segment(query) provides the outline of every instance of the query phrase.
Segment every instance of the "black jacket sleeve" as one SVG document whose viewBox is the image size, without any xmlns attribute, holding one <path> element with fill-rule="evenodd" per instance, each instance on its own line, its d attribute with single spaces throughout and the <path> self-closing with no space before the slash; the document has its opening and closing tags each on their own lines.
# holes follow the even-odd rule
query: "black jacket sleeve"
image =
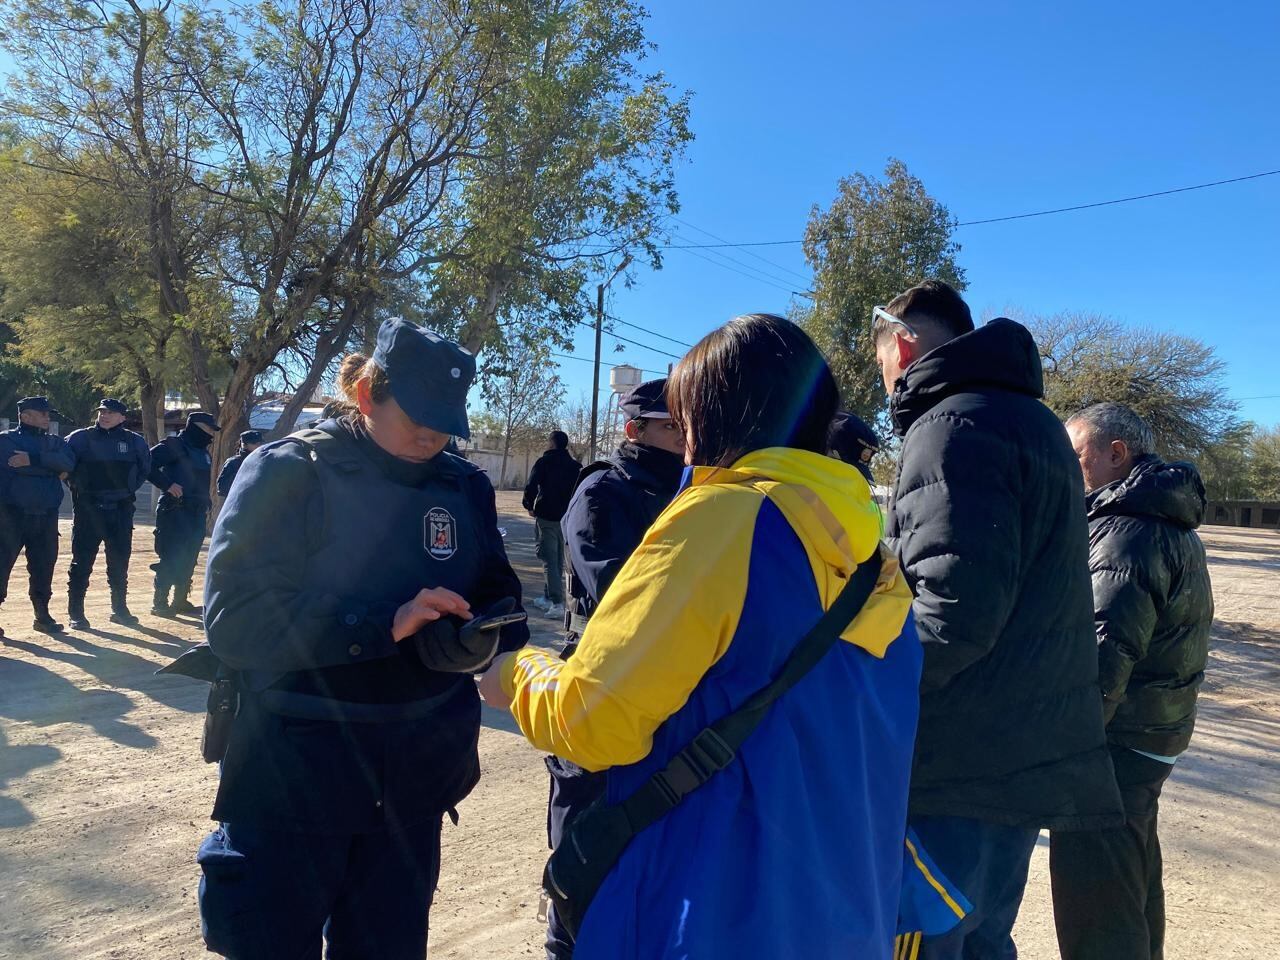
<svg viewBox="0 0 1280 960">
<path fill-rule="evenodd" d="M 236 456 L 228 459 L 224 464 L 217 477 L 216 486 L 217 493 L 225 498 L 229 492 L 243 458 Z"/>
<path fill-rule="evenodd" d="M 74 470 L 76 462 L 75 454 L 64 438 L 53 436 L 44 437 L 44 448 L 37 453 L 30 453 L 31 466 L 26 470 L 34 475 L 60 476 L 65 473 L 69 474 Z"/>
<path fill-rule="evenodd" d="M 469 480 L 471 496 L 477 507 L 480 528 L 479 533 L 484 549 L 484 559 L 481 576 L 474 598 L 469 598 L 473 613 L 479 613 L 503 598 L 510 597 L 516 600 L 518 610 L 523 610 L 521 581 L 509 562 L 498 524 L 495 492 L 486 474 L 477 471 Z M 522 622 L 501 628 L 500 651 L 506 652 L 522 648 L 529 640 L 528 624 Z"/>
<path fill-rule="evenodd" d="M 1017 465 L 1003 440 L 951 414 L 938 414 L 919 421 L 906 437 L 901 473 L 893 508 L 900 560 L 916 598 L 913 607 L 925 654 L 921 689 L 925 692 L 945 687 L 951 679 L 990 652 L 1010 616 L 1019 575 L 1021 525 L 1019 492 L 1016 488 Z"/>
<path fill-rule="evenodd" d="M 398 651 L 390 631 L 397 606 L 386 602 L 372 603 L 356 596 L 340 596 L 313 588 L 302 576 L 316 531 L 322 528 L 324 504 L 315 470 L 299 444 L 287 444 L 267 449 L 243 466 L 246 481 L 235 484 L 221 512 L 210 541 L 205 591 L 205 623 L 210 646 L 219 659 L 233 669 L 285 672 L 320 668 L 389 657 Z"/>
<path fill-rule="evenodd" d="M 163 440 L 150 450 L 150 468 L 147 479 L 156 487 L 163 492 L 177 482 L 168 470 L 176 463 L 178 457 L 170 444 Z"/>
<path fill-rule="evenodd" d="M 137 492 L 147 480 L 151 470 L 151 452 L 144 438 L 137 436 L 134 441 L 134 450 L 136 466 L 136 472 L 134 476 L 134 483 L 133 494 Z"/>
<path fill-rule="evenodd" d="M 1090 552 L 1090 560 L 1095 612 L 1095 627 L 1099 644 L 1099 680 L 1104 700 L 1104 720 L 1109 722 L 1122 702 L 1135 664 L 1147 656 L 1160 611 L 1165 606 L 1170 586 L 1170 571 L 1154 525 L 1132 518 L 1108 519 L 1102 535 L 1096 538 Z"/>
<path fill-rule="evenodd" d="M 523 492 L 522 505 L 526 511 L 532 511 L 537 500 L 542 480 L 542 476 L 544 469 L 544 460 L 540 457 L 534 464 L 525 488 Z"/>
</svg>

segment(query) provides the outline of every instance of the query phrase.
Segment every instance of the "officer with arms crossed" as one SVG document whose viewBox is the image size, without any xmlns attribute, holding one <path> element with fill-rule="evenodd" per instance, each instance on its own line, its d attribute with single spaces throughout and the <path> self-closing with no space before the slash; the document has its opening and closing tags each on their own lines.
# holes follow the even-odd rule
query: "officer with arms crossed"
<svg viewBox="0 0 1280 960">
<path fill-rule="evenodd" d="M 215 418 L 207 412 L 195 412 L 188 416 L 185 428 L 178 436 L 166 438 L 151 449 L 152 468 L 149 480 L 163 492 L 158 503 L 154 536 L 158 561 L 151 566 L 155 573 L 155 589 L 152 613 L 161 616 L 174 614 L 201 615 L 201 609 L 188 602 L 192 578 L 203 540 L 210 502 L 211 461 L 208 448 L 219 429 Z M 172 588 L 172 604 L 168 597 Z"/>
<path fill-rule="evenodd" d="M 241 433 L 240 437 L 241 445 L 238 453 L 226 461 L 218 476 L 216 485 L 219 496 L 225 499 L 229 493 L 232 484 L 248 454 L 255 450 L 263 444 L 263 436 L 259 430 L 249 430 Z"/>
<path fill-rule="evenodd" d="M 684 469 L 684 437 L 671 419 L 665 400 L 666 378 L 645 382 L 621 398 L 619 407 L 627 417 L 624 442 L 610 459 L 593 463 L 583 470 L 561 524 L 569 562 L 569 637 L 563 654 L 566 659 L 573 654 L 590 618 L 628 558 L 640 544 L 645 533 L 677 493 Z M 568 822 L 604 791 L 605 774 L 592 773 L 562 758 L 548 756 L 546 761 L 552 780 L 548 821 L 549 845 L 557 847 Z M 549 908 L 546 946 L 547 960 L 568 960 L 573 954 L 573 939 Z"/>
<path fill-rule="evenodd" d="M 90 626 L 85 614 L 84 600 L 100 545 L 104 545 L 112 607 L 110 622 L 133 626 L 139 622 L 127 607 L 128 566 L 131 555 L 136 493 L 150 474 L 150 451 L 142 436 L 123 427 L 128 408 L 117 399 L 103 399 L 99 404 L 96 425 L 73 432 L 66 439 L 77 460 L 69 479 L 74 505 L 71 563 L 68 574 L 68 615 L 72 626 L 83 630 Z"/>
<path fill-rule="evenodd" d="M 521 586 L 507 559 L 497 521 L 494 490 L 484 472 L 444 450 L 451 435 L 469 437 L 465 399 L 476 369 L 473 356 L 455 344 L 400 319 L 383 323 L 372 359 L 348 356 L 339 383 L 358 411 L 265 446 L 245 462 L 212 534 L 206 580 L 206 627 L 212 654 L 239 678 L 239 704 L 224 758 L 213 818 L 222 823 L 200 847 L 202 927 L 208 949 L 232 958 L 320 958 L 324 938 L 332 960 L 421 960 L 426 950 L 429 910 L 439 871 L 441 821 L 477 783 L 480 706 L 472 673 L 484 668 L 498 648 L 521 647 L 529 636 L 518 610 Z"/>
<path fill-rule="evenodd" d="M 55 633 L 63 629 L 49 614 L 52 579 L 58 551 L 58 512 L 63 496 L 61 479 L 75 467 L 75 457 L 65 440 L 48 433 L 51 407 L 46 397 L 28 397 L 18 401 L 19 426 L 0 435 L 0 604 L 4 603 L 11 571 L 19 555 L 25 547 L 30 581 L 29 593 L 35 613 L 33 629 L 45 633 Z"/>
</svg>

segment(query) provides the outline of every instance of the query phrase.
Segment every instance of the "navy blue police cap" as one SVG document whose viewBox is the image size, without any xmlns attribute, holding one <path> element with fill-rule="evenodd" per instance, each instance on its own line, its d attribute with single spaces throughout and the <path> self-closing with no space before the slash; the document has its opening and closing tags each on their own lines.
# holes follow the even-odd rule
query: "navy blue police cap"
<svg viewBox="0 0 1280 960">
<path fill-rule="evenodd" d="M 203 424 L 212 428 L 215 432 L 220 431 L 216 418 L 212 414 L 202 411 L 189 414 L 186 421 L 188 427 L 199 424 Z"/>
<path fill-rule="evenodd" d="M 466 397 L 476 373 L 475 358 L 469 351 L 431 331 L 401 319 L 389 319 L 380 325 L 373 360 L 387 375 L 392 396 L 408 417 L 418 424 L 436 431 L 465 439 L 470 439 L 466 408 Z"/>
<path fill-rule="evenodd" d="M 105 410 L 123 415 L 127 415 L 128 411 L 126 405 L 118 399 L 105 398 L 100 401 L 98 408 L 100 410 Z"/>
<path fill-rule="evenodd" d="M 20 399 L 16 402 L 19 413 L 26 411 L 49 412 L 52 408 L 47 398 L 43 396 L 33 396 Z"/>
<path fill-rule="evenodd" d="M 661 378 L 642 383 L 621 397 L 619 407 L 629 420 L 643 418 L 666 419 L 670 417 L 665 394 L 667 378 Z"/>
<path fill-rule="evenodd" d="M 833 418 L 828 435 L 828 448 L 836 454 L 841 460 L 854 466 L 871 482 L 870 462 L 880 447 L 879 439 L 871 428 L 856 415 L 841 411 Z"/>
<path fill-rule="evenodd" d="M 241 433 L 240 438 L 241 443 L 246 444 L 261 444 L 264 440 L 261 432 L 257 430 L 249 430 Z"/>
</svg>

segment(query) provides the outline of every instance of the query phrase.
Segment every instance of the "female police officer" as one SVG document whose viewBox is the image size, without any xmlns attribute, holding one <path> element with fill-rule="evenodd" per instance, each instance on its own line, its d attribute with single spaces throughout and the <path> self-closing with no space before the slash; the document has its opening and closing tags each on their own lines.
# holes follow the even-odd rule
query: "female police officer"
<svg viewBox="0 0 1280 960">
<path fill-rule="evenodd" d="M 502 547 L 492 486 L 480 470 L 443 450 L 451 435 L 469 436 L 464 401 L 475 370 L 474 358 L 459 346 L 402 320 L 383 323 L 373 358 L 347 357 L 339 382 L 359 412 L 266 446 L 246 460 L 212 534 L 206 583 L 206 627 L 212 651 L 227 670 L 236 671 L 240 693 L 212 818 L 222 823 L 200 846 L 202 925 L 208 949 L 232 958 L 319 958 L 323 935 L 331 958 L 414 958 L 425 956 L 429 908 L 438 874 L 441 820 L 478 780 L 479 702 L 471 676 L 493 652 L 481 650 L 475 663 L 459 648 L 457 625 L 497 605 L 508 611 L 520 601 L 520 586 Z M 509 650 L 527 641 L 526 627 L 504 626 L 500 646 Z"/>
</svg>

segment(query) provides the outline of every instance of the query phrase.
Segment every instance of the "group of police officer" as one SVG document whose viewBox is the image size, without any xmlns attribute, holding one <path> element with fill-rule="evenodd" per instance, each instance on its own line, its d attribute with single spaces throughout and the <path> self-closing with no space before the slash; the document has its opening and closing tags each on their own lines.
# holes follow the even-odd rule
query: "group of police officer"
<svg viewBox="0 0 1280 960">
<path fill-rule="evenodd" d="M 49 611 L 53 575 L 59 548 L 58 514 L 63 498 L 63 480 L 71 490 L 74 508 L 67 613 L 72 628 L 90 628 L 84 605 L 92 570 L 101 547 L 105 553 L 113 623 L 131 626 L 139 622 L 127 604 L 129 562 L 131 557 L 136 493 L 148 480 L 162 491 L 155 524 L 156 551 L 154 615 L 199 615 L 200 609 L 187 599 L 210 505 L 210 459 L 207 448 L 218 428 L 214 416 L 203 412 L 191 413 L 181 433 L 149 448 L 142 436 L 124 427 L 128 408 L 118 399 L 102 399 L 94 426 L 77 430 L 64 439 L 49 433 L 52 409 L 47 397 L 33 396 L 18 401 L 18 426 L 0 435 L 0 604 L 4 603 L 12 569 L 24 549 L 30 581 L 29 593 L 35 613 L 33 629 L 50 635 L 64 629 Z M 218 492 L 224 497 L 246 453 L 263 442 L 260 432 L 246 431 L 239 456 L 230 458 L 219 477 Z"/>
</svg>

